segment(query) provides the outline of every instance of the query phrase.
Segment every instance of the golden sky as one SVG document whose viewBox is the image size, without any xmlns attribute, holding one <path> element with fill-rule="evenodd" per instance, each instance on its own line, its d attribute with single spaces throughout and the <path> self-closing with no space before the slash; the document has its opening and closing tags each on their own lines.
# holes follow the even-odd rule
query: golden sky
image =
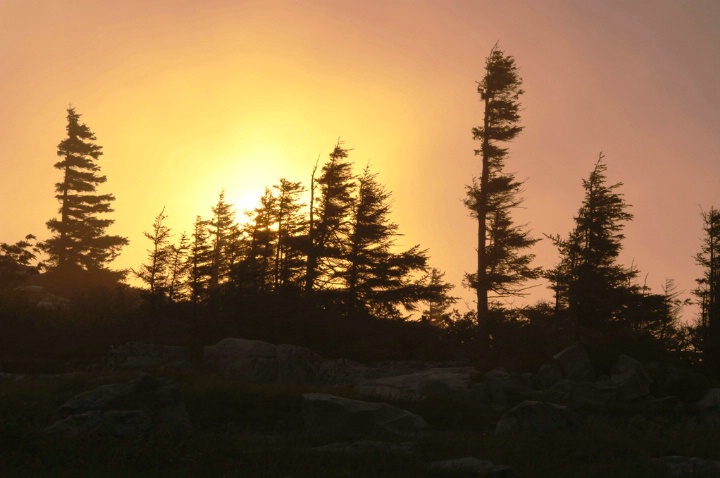
<svg viewBox="0 0 720 478">
<path fill-rule="evenodd" d="M 56 146 L 64 137 L 66 107 L 72 102 L 105 149 L 100 165 L 108 180 L 101 190 L 115 194 L 116 223 L 109 232 L 126 236 L 132 241 L 113 267 L 139 267 L 147 246 L 142 234 L 164 206 L 174 232 L 188 231 L 197 213 L 207 218 L 221 188 L 237 206 L 239 219 L 280 176 L 307 184 L 317 156 L 324 160 L 340 136 L 360 169 L 370 161 L 394 197 L 394 218 L 404 236 L 399 243 L 429 247 L 432 265 L 443 270 L 469 304 L 473 295 L 459 286 L 464 272 L 473 269 L 476 226 L 462 205 L 464 186 L 480 171 L 470 130 L 482 122 L 482 108 L 474 88 L 483 73 L 484 60 L 495 42 L 518 61 L 524 81 L 523 134 L 512 142 L 507 168 L 526 180 L 526 207 L 515 214 L 519 222 L 527 222 L 537 235 L 569 232 L 582 197 L 581 179 L 588 175 L 601 149 L 605 153 L 610 181 L 619 181 L 636 218 L 627 228 L 623 262 L 634 262 L 656 292 L 667 277 L 676 279 L 681 289 L 690 290 L 699 271 L 691 258 L 699 250 L 701 231 L 700 207 L 720 206 L 720 2 L 713 0 L 504 1 L 136 0 L 0 0 L 0 212 L 0 241 L 14 242 L 30 232 L 47 239 L 46 221 L 57 213 L 54 196 Z M 552 266 L 558 257 L 548 240 L 536 245 L 537 265 Z M 531 298 L 551 298 L 542 285 Z"/>
</svg>

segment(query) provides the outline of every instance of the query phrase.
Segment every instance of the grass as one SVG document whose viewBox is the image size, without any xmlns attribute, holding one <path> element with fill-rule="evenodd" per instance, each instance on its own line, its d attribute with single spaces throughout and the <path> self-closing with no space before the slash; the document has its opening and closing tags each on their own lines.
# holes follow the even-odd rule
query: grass
<svg viewBox="0 0 720 478">
<path fill-rule="evenodd" d="M 310 391 L 307 387 L 240 384 L 192 371 L 156 374 L 169 376 L 180 382 L 195 431 L 188 436 L 149 435 L 131 439 L 88 437 L 72 439 L 44 435 L 41 431 L 50 424 L 53 411 L 73 395 L 101 384 L 127 380 L 132 373 L 109 374 L 89 373 L 56 379 L 7 381 L 0 384 L 0 476 L 7 477 L 284 477 L 332 478 L 349 477 L 457 477 L 463 474 L 431 470 L 427 464 L 431 461 L 471 456 L 513 466 L 521 476 L 529 478 L 612 477 L 661 477 L 666 475 L 650 463 L 649 458 L 667 455 L 697 456 L 708 459 L 720 460 L 720 430 L 699 430 L 682 421 L 669 418 L 636 415 L 586 416 L 587 430 L 576 434 L 561 433 L 541 435 L 496 436 L 491 432 L 498 414 L 472 404 L 443 399 L 396 404 L 426 417 L 434 433 L 417 441 L 413 452 L 408 455 L 395 455 L 377 451 L 352 455 L 314 451 L 313 447 L 324 443 L 305 435 L 300 410 L 302 393 Z M 336 393 L 358 398 L 351 390 Z"/>
</svg>

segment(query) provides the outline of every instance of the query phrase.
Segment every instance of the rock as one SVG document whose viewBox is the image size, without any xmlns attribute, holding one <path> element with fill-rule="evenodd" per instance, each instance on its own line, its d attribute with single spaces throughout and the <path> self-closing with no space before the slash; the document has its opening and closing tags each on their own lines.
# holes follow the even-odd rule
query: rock
<svg viewBox="0 0 720 478">
<path fill-rule="evenodd" d="M 133 436 L 151 431 L 153 424 L 153 418 L 151 412 L 144 410 L 121 411 L 119 410 L 101 411 L 96 410 L 70 416 L 57 422 L 45 430 L 51 434 L 62 434 L 67 436 L 74 437 L 84 434 L 94 434 L 121 437 Z"/>
<path fill-rule="evenodd" d="M 672 395 L 680 397 L 683 396 L 692 390 L 692 380 L 689 372 L 676 366 L 669 366 L 657 363 L 652 363 L 645 368 L 652 382 L 651 391 L 655 396 L 667 396 Z"/>
<path fill-rule="evenodd" d="M 711 461 L 705 460 L 695 457 L 671 456 L 666 456 L 651 460 L 655 463 L 666 469 L 670 477 L 679 478 L 712 477 L 720 476 L 720 461 Z"/>
<path fill-rule="evenodd" d="M 179 387 L 175 382 L 167 379 L 158 379 L 142 372 L 138 377 L 125 383 L 105 385 L 78 395 L 70 399 L 57 410 L 54 417 L 56 422 L 48 431 L 64 430 L 71 434 L 90 433 L 100 433 L 123 437 L 128 433 L 163 430 L 173 432 L 186 432 L 190 430 L 190 422 Z M 147 427 L 147 416 L 149 416 L 151 425 Z"/>
<path fill-rule="evenodd" d="M 563 379 L 557 382 L 546 391 L 545 395 L 551 401 L 569 405 L 574 408 L 589 409 L 602 409 L 609 403 L 616 401 L 617 397 L 618 388 L 607 381 L 603 380 L 595 382 L 575 382 Z"/>
<path fill-rule="evenodd" d="M 494 404 L 504 407 L 509 401 L 526 399 L 532 396 L 533 392 L 530 378 L 511 374 L 501 368 L 496 368 L 485 374 L 485 383 L 487 384 L 489 397 Z"/>
<path fill-rule="evenodd" d="M 469 391 L 471 383 L 471 377 L 477 374 L 477 370 L 469 367 L 461 368 L 432 368 L 405 375 L 386 377 L 365 381 L 355 386 L 356 390 L 366 395 L 394 400 L 420 400 L 432 396 L 438 396 L 461 395 Z"/>
<path fill-rule="evenodd" d="M 640 362 L 625 355 L 621 354 L 618 359 L 618 361 L 613 367 L 610 379 L 611 383 L 618 387 L 618 399 L 622 401 L 631 401 L 649 395 L 651 379 Z"/>
<path fill-rule="evenodd" d="M 163 367 L 176 368 L 188 368 L 192 366 L 188 351 L 184 347 L 142 343 L 138 342 L 129 342 L 121 346 L 115 347 L 111 347 L 102 362 L 105 368 L 116 369 L 116 368 L 127 369 L 159 368 Z"/>
<path fill-rule="evenodd" d="M 373 369 L 363 364 L 346 359 L 336 359 L 332 360 L 324 360 L 318 364 L 319 372 L 319 384 L 326 386 L 354 386 L 363 381 L 375 375 Z"/>
<path fill-rule="evenodd" d="M 546 433 L 553 432 L 576 432 L 582 428 L 582 423 L 578 415 L 568 407 L 545 402 L 529 401 L 524 401 L 502 416 L 495 428 L 495 434 L 502 434 L 522 432 Z"/>
<path fill-rule="evenodd" d="M 649 400 L 645 403 L 643 407 L 646 412 L 653 413 L 664 413 L 669 412 L 675 410 L 679 403 L 678 397 L 674 396 L 669 396 L 660 398 L 657 399 Z"/>
<path fill-rule="evenodd" d="M 695 410 L 700 411 L 704 411 L 720 407 L 720 388 L 713 388 L 705 391 L 702 398 L 698 401 L 693 404 L 692 407 Z"/>
<path fill-rule="evenodd" d="M 308 393 L 303 395 L 302 410 L 302 415 L 307 432 L 312 435 L 326 437 L 351 437 L 366 438 L 385 435 L 406 436 L 423 436 L 428 424 L 419 416 L 407 411 L 382 403 L 359 401 L 321 393 Z"/>
<path fill-rule="evenodd" d="M 397 443 L 380 441 L 364 440 L 361 440 L 352 442 L 336 443 L 314 447 L 311 449 L 314 451 L 356 455 L 359 454 L 377 454 L 379 453 L 401 455 L 411 454 L 414 450 L 414 443 L 410 442 L 403 442 Z"/>
<path fill-rule="evenodd" d="M 482 460 L 472 457 L 462 458 L 438 461 L 430 463 L 430 468 L 438 470 L 442 470 L 457 473 L 463 473 L 463 477 L 476 477 L 513 478 L 518 476 L 514 469 L 508 466 L 502 465 L 497 465 L 493 462 Z"/>
<path fill-rule="evenodd" d="M 291 345 L 274 345 L 266 342 L 236 338 L 225 338 L 216 345 L 204 347 L 203 352 L 205 367 L 226 378 L 243 380 L 253 383 L 316 384 L 320 381 L 320 364 L 322 360 L 318 355 L 308 349 Z"/>
<path fill-rule="evenodd" d="M 593 381 L 595 378 L 595 372 L 585 350 L 580 343 L 575 343 L 560 352 L 554 356 L 554 362 L 562 373 L 563 378 L 574 381 Z"/>
<path fill-rule="evenodd" d="M 554 364 L 543 364 L 535 375 L 532 378 L 534 388 L 538 390 L 544 390 L 550 387 L 559 381 L 563 379 L 563 373 L 558 364 L 552 363 Z"/>
</svg>

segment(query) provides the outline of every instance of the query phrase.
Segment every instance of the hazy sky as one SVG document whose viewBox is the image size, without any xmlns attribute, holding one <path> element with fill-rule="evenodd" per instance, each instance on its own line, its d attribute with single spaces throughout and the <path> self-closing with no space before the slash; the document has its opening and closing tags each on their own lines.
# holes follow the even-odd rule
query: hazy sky
<svg viewBox="0 0 720 478">
<path fill-rule="evenodd" d="M 0 241 L 14 242 L 30 232 L 47 239 L 46 221 L 58 212 L 53 189 L 61 174 L 53 168 L 57 144 L 64 138 L 66 107 L 72 102 L 105 149 L 100 165 L 109 179 L 101 191 L 115 194 L 116 223 L 109 232 L 127 236 L 131 241 L 114 267 L 138 267 L 148 245 L 142 235 L 164 205 L 174 232 L 188 231 L 196 214 L 208 217 L 222 187 L 241 213 L 253 207 L 265 188 L 282 177 L 307 183 L 318 154 L 323 161 L 341 136 L 360 170 L 368 161 L 394 196 L 394 218 L 403 234 L 400 244 L 429 247 L 432 265 L 444 270 L 468 303 L 473 295 L 459 286 L 464 272 L 473 270 L 476 226 L 462 205 L 465 186 L 480 169 L 470 129 L 482 122 L 482 108 L 474 84 L 482 77 L 484 60 L 495 42 L 517 60 L 524 82 L 523 134 L 512 142 L 507 168 L 526 180 L 526 207 L 515 214 L 518 222 L 528 222 L 535 234 L 568 234 L 582 197 L 581 179 L 588 176 L 600 151 L 605 152 L 610 182 L 621 182 L 635 220 L 627 226 L 623 262 L 636 264 L 656 292 L 667 277 L 676 279 L 681 289 L 690 290 L 700 272 L 691 258 L 699 249 L 701 233 L 700 207 L 720 206 L 720 2 L 714 0 L 588 1 L 441 1 L 41 0 L 0 0 L 0 211 Z M 536 245 L 537 265 L 553 266 L 558 256 L 548 240 Z M 541 285 L 531 298 L 551 298 Z"/>
</svg>

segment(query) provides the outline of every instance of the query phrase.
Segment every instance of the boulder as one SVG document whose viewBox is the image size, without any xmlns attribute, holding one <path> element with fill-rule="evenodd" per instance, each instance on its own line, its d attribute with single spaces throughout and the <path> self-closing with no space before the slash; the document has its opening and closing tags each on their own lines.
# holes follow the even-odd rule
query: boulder
<svg viewBox="0 0 720 478">
<path fill-rule="evenodd" d="M 190 422 L 179 386 L 173 381 L 166 379 L 159 379 L 142 372 L 138 377 L 125 383 L 105 385 L 75 396 L 63 404 L 56 412 L 54 416 L 56 423 L 47 431 L 64 431 L 74 435 L 85 433 L 97 433 L 120 436 L 148 431 L 163 430 L 173 432 L 186 432 L 190 430 Z"/>
<path fill-rule="evenodd" d="M 713 461 L 705 460 L 695 457 L 673 456 L 666 456 L 653 459 L 653 462 L 666 470 L 669 476 L 676 478 L 686 478 L 713 477 L 720 476 L 720 461 Z"/>
<path fill-rule="evenodd" d="M 103 359 L 102 364 L 105 368 L 116 369 L 136 369 L 169 367 L 170 368 L 188 368 L 192 366 L 188 350 L 184 347 L 142 343 L 138 342 L 129 342 L 120 346 L 111 348 Z"/>
<path fill-rule="evenodd" d="M 427 423 L 419 416 L 384 403 L 370 402 L 349 399 L 322 393 L 308 393 L 303 395 L 302 410 L 302 415 L 307 432 L 311 435 L 323 437 L 345 437 L 368 438 L 385 435 L 400 436 L 406 437 L 423 435 L 427 427 Z"/>
<path fill-rule="evenodd" d="M 322 360 L 318 355 L 308 349 L 291 345 L 275 345 L 261 341 L 236 338 L 225 338 L 216 345 L 204 347 L 203 352 L 205 367 L 226 378 L 242 380 L 254 383 L 315 384 L 320 381 L 320 364 Z"/>
<path fill-rule="evenodd" d="M 414 443 L 410 442 L 398 442 L 400 443 L 368 440 L 357 440 L 359 441 L 336 443 L 313 447 L 312 450 L 318 452 L 327 453 L 325 452 L 333 453 L 354 455 L 363 454 L 385 454 L 404 455 L 411 454 L 414 450 Z"/>
<path fill-rule="evenodd" d="M 504 434 L 522 432 L 544 433 L 555 432 L 577 432 L 583 427 L 579 416 L 568 407 L 545 402 L 531 401 L 524 401 L 502 416 L 495 428 L 495 434 Z"/>
<path fill-rule="evenodd" d="M 477 369 L 468 367 L 456 368 L 433 368 L 404 375 L 378 378 L 362 382 L 355 386 L 356 390 L 365 395 L 393 400 L 420 400 L 432 396 L 438 396 L 461 395 L 469 391 L 471 383 L 471 377 L 477 374 Z"/>
<path fill-rule="evenodd" d="M 705 411 L 713 409 L 720 407 L 720 388 L 713 388 L 705 391 L 701 399 L 693 404 L 692 405 L 692 409 L 699 411 Z"/>
<path fill-rule="evenodd" d="M 618 399 L 621 401 L 630 401 L 647 396 L 650 390 L 651 379 L 640 362 L 626 355 L 621 354 L 618 359 L 617 363 L 613 366 L 610 380 L 612 384 L 618 387 Z"/>
<path fill-rule="evenodd" d="M 580 343 L 575 343 L 560 352 L 554 356 L 554 363 L 559 368 L 562 373 L 562 378 L 574 381 L 593 381 L 595 378 L 595 372 L 585 350 Z"/>
<path fill-rule="evenodd" d="M 563 373 L 558 364 L 554 363 L 550 364 L 543 364 L 535 375 L 532 378 L 534 388 L 538 390 L 543 390 L 547 389 L 559 381 L 563 379 Z"/>
<path fill-rule="evenodd" d="M 531 378 L 523 375 L 519 375 L 511 374 L 502 368 L 496 368 L 486 373 L 484 377 L 488 392 L 489 397 L 494 404 L 503 407 L 513 400 L 517 401 L 531 397 L 533 393 Z"/>
<path fill-rule="evenodd" d="M 354 386 L 363 381 L 375 376 L 374 369 L 363 364 L 347 359 L 333 359 L 331 360 L 323 360 L 318 365 L 319 385 L 330 386 Z"/>
<path fill-rule="evenodd" d="M 151 412 L 144 410 L 133 410 L 129 411 L 119 410 L 101 411 L 95 410 L 79 414 L 71 415 L 58 421 L 45 430 L 51 434 L 61 434 L 66 436 L 75 437 L 86 434 L 102 435 L 120 437 L 127 437 L 134 436 L 151 431 L 153 427 L 153 418 Z"/>
<path fill-rule="evenodd" d="M 518 476 L 514 469 L 508 466 L 502 465 L 498 465 L 490 461 L 482 460 L 472 457 L 461 458 L 438 461 L 430 463 L 430 468 L 454 473 L 462 473 L 464 477 L 513 478 Z"/>
<path fill-rule="evenodd" d="M 618 387 L 605 380 L 594 382 L 575 382 L 567 380 L 561 380 L 548 389 L 546 394 L 551 401 L 569 405 L 574 408 L 587 409 L 602 409 L 608 404 L 617 400 L 618 391 Z"/>
</svg>

